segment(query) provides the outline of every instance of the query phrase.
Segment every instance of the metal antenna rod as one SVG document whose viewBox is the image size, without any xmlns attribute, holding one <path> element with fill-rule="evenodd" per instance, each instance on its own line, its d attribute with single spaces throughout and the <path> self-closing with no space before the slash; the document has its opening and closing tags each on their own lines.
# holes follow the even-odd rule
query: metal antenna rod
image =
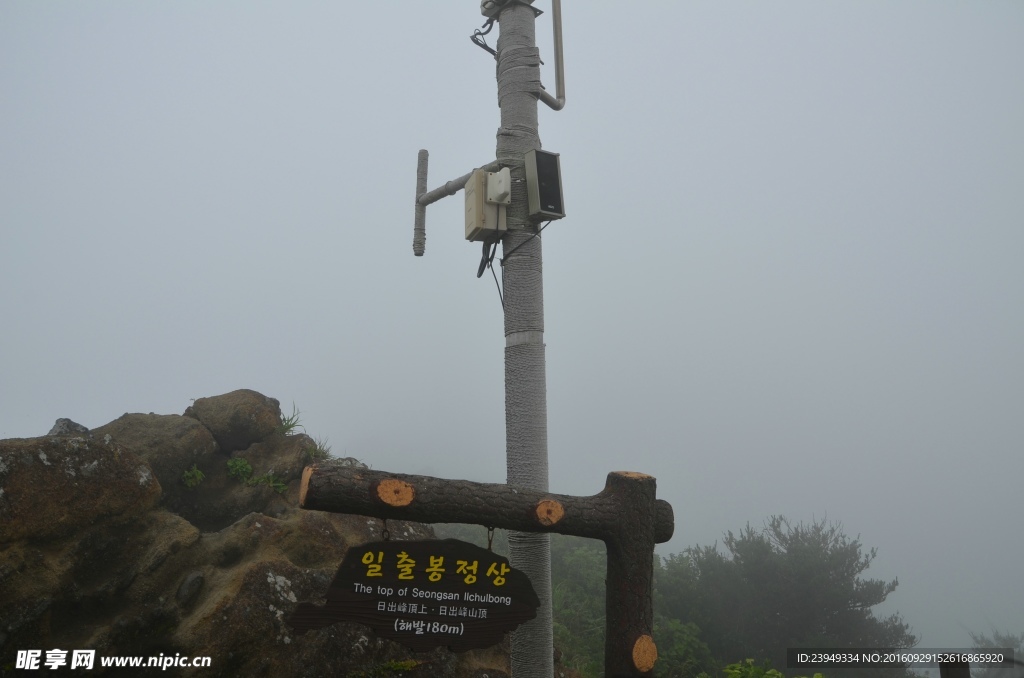
<svg viewBox="0 0 1024 678">
<path fill-rule="evenodd" d="M 427 190 L 428 152 L 424 149 L 420 149 L 418 157 L 413 246 L 414 256 L 423 256 L 425 248 L 425 224 L 426 206 L 435 202 L 445 197 L 450 196 L 465 188 L 466 183 L 472 175 L 472 171 L 428 192 Z M 499 167 L 496 160 L 480 167 L 488 171 L 497 171 Z"/>
<path fill-rule="evenodd" d="M 428 159 L 429 154 L 426 149 L 421 149 L 418 154 L 416 189 L 416 198 L 414 224 L 413 248 L 415 256 L 423 256 L 425 249 L 425 226 L 426 204 L 421 202 L 421 198 L 426 191 L 427 181 Z"/>
</svg>

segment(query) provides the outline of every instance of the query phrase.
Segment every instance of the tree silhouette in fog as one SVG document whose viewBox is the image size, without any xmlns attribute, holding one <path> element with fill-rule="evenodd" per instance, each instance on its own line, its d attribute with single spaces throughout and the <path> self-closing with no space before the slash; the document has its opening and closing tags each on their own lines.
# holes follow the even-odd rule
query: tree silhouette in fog
<svg viewBox="0 0 1024 678">
<path fill-rule="evenodd" d="M 842 525 L 820 521 L 793 525 L 784 517 L 772 516 L 759 531 L 748 525 L 737 535 L 729 531 L 723 541 L 726 554 L 715 546 L 694 547 L 666 559 L 656 574 L 661 614 L 694 624 L 700 629 L 700 636 L 720 665 L 752 658 L 770 660 L 774 667 L 785 668 L 787 647 L 884 648 L 912 648 L 918 641 L 898 614 L 879 619 L 871 611 L 897 589 L 898 582 L 861 578 L 876 556 L 875 548 L 865 552 L 858 537 L 852 540 L 843 533 Z M 876 670 L 855 669 L 859 677 L 905 675 L 904 669 Z M 831 670 L 828 676 L 839 676 L 842 671 Z"/>
</svg>

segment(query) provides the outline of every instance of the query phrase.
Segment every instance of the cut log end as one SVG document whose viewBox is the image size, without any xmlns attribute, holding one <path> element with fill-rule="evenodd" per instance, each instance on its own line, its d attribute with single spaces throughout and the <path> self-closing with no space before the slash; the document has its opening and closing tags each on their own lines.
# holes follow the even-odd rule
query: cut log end
<svg viewBox="0 0 1024 678">
<path fill-rule="evenodd" d="M 415 490 L 414 486 L 406 482 L 393 478 L 389 478 L 380 481 L 377 487 L 377 494 L 380 500 L 386 504 L 396 507 L 408 506 L 415 499 Z"/>
<path fill-rule="evenodd" d="M 619 471 L 614 473 L 615 475 L 624 476 L 622 477 L 633 479 L 642 479 L 653 478 L 650 475 L 638 472 L 626 471 Z"/>
<path fill-rule="evenodd" d="M 299 493 L 299 504 L 300 508 L 304 508 L 305 506 L 309 482 L 315 468 L 314 466 L 308 466 L 304 468 L 301 478 Z"/>
<path fill-rule="evenodd" d="M 537 503 L 535 510 L 538 522 L 542 525 L 547 526 L 551 526 L 557 523 L 564 517 L 565 511 L 561 503 L 552 499 L 544 499 Z"/>
<path fill-rule="evenodd" d="M 633 647 L 632 656 L 634 665 L 639 672 L 644 673 L 652 670 L 657 660 L 657 649 L 653 638 L 649 635 L 644 635 L 640 636 L 635 642 Z"/>
</svg>

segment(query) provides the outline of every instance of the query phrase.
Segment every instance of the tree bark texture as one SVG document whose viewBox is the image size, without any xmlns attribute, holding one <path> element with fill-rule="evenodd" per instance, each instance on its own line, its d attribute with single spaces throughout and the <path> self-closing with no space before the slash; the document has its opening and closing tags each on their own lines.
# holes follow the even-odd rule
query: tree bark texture
<svg viewBox="0 0 1024 678">
<path fill-rule="evenodd" d="M 607 544 L 605 676 L 649 676 L 657 654 L 652 640 L 653 620 L 653 545 L 670 540 L 675 526 L 671 505 L 656 498 L 656 479 L 640 473 L 610 472 L 604 489 L 596 495 L 584 497 L 561 495 L 502 484 L 489 484 L 383 472 L 326 463 L 305 468 L 300 491 L 301 508 L 428 523 L 467 523 L 515 530 L 521 533 L 557 533 L 599 539 Z"/>
<path fill-rule="evenodd" d="M 510 3 L 499 14 L 500 35 L 497 44 L 497 90 L 501 119 L 497 134 L 496 157 L 500 165 L 510 167 L 512 179 L 511 203 L 507 209 L 508 232 L 503 241 L 504 262 L 502 272 L 505 315 L 505 371 L 507 483 L 543 492 L 548 489 L 546 390 L 541 240 L 533 237 L 538 226 L 529 220 L 524 156 L 527 151 L 541 148 L 538 132 L 537 98 L 540 89 L 540 56 L 535 44 L 535 14 L 527 4 Z M 549 678 L 553 673 L 553 652 L 549 538 L 543 534 L 513 532 L 508 536 L 512 566 L 526 573 L 533 583 L 541 604 L 536 618 L 513 633 L 511 664 L 513 678 Z"/>
</svg>

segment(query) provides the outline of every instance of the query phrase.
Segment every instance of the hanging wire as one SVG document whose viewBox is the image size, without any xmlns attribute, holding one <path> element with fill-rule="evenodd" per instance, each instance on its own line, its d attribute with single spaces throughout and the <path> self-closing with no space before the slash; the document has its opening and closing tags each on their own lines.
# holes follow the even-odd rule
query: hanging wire
<svg viewBox="0 0 1024 678">
<path fill-rule="evenodd" d="M 493 275 L 495 281 L 503 311 L 506 309 L 504 303 L 502 290 L 500 285 L 498 282 L 496 274 L 493 266 L 489 266 L 492 272 L 492 277 Z"/>
<path fill-rule="evenodd" d="M 492 546 L 495 529 L 496 528 L 488 526 L 487 529 L 487 550 L 492 552 Z"/>
<path fill-rule="evenodd" d="M 485 241 L 483 244 L 482 253 L 482 257 L 478 267 L 477 278 L 482 277 L 484 271 L 490 266 L 493 259 L 497 242 L 493 243 Z"/>
<path fill-rule="evenodd" d="M 482 256 L 477 273 L 477 278 L 481 277 L 485 269 L 490 268 L 495 281 L 502 307 L 504 311 L 503 293 L 492 264 L 498 245 L 498 240 L 492 243 L 484 242 Z"/>
<path fill-rule="evenodd" d="M 488 45 L 484 37 L 486 35 L 490 32 L 495 21 L 495 17 L 490 17 L 481 27 L 487 30 L 476 29 L 470 38 L 473 43 L 485 50 L 490 52 L 496 60 L 498 56 L 496 51 Z"/>
<path fill-rule="evenodd" d="M 387 526 L 387 518 L 382 519 L 383 525 L 382 531 L 381 535 L 385 542 L 390 540 L 390 533 Z"/>
<path fill-rule="evenodd" d="M 534 238 L 539 237 L 540 233 L 552 222 L 549 220 L 530 238 L 524 241 L 515 247 L 504 256 L 499 262 L 501 266 L 504 266 L 509 257 L 517 250 L 521 247 L 534 239 Z"/>
</svg>

